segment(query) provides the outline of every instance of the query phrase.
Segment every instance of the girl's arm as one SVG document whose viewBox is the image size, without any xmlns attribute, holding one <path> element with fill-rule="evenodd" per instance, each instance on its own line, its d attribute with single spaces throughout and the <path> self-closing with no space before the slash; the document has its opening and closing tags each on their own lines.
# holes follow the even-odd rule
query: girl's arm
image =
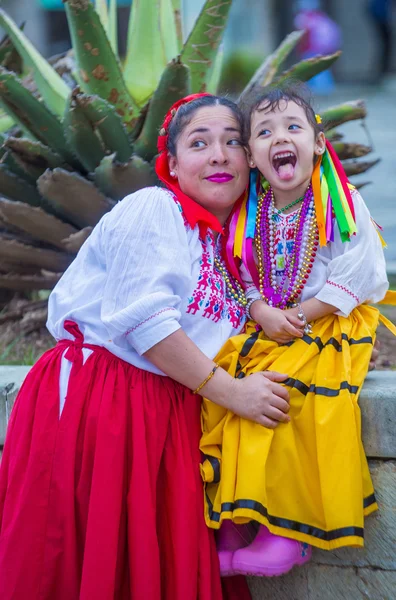
<svg viewBox="0 0 396 600">
<path fill-rule="evenodd" d="M 316 295 L 316 300 L 335 307 L 338 315 L 347 317 L 356 306 L 368 302 L 377 302 L 383 298 L 388 288 L 385 260 L 381 242 L 366 205 L 358 192 L 354 190 L 352 194 L 356 216 L 357 234 L 353 236 L 349 242 L 342 243 L 337 227 L 335 233 L 335 241 L 330 244 L 332 258 L 327 267 L 327 279 L 325 285 Z"/>
</svg>

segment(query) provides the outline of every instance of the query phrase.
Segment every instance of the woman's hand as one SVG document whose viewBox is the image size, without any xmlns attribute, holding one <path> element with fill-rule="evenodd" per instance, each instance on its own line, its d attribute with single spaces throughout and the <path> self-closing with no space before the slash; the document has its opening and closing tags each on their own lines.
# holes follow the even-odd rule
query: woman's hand
<svg viewBox="0 0 396 600">
<path fill-rule="evenodd" d="M 240 380 L 234 379 L 230 386 L 229 393 L 229 400 L 227 403 L 227 408 L 236 414 L 241 417 L 258 423 L 268 428 L 274 429 L 282 422 L 286 423 L 290 421 L 288 414 L 289 408 L 289 395 L 287 390 L 279 383 L 287 380 L 287 375 L 281 374 L 276 372 L 269 371 L 265 372 L 258 372 Z"/>
<path fill-rule="evenodd" d="M 268 306 L 265 302 L 258 300 L 251 305 L 250 313 L 254 319 L 262 328 L 267 337 L 280 344 L 284 344 L 289 342 L 298 337 L 302 337 L 304 325 L 300 319 L 289 311 L 284 311 L 280 309 Z"/>
</svg>

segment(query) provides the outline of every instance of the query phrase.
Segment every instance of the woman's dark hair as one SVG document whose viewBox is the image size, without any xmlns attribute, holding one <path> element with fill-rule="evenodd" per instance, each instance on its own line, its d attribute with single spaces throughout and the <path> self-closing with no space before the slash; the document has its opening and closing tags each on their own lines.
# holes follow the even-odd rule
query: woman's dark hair
<svg viewBox="0 0 396 600">
<path fill-rule="evenodd" d="M 172 156 L 176 156 L 176 147 L 177 141 L 183 130 L 191 121 L 196 111 L 201 108 L 212 106 L 223 106 L 229 108 L 234 115 L 240 127 L 242 136 L 244 124 L 244 120 L 242 112 L 238 106 L 232 101 L 225 97 L 215 96 L 209 95 L 211 96 L 203 96 L 186 104 L 181 105 L 177 111 L 169 126 L 168 132 L 167 149 Z"/>
<path fill-rule="evenodd" d="M 245 104 L 242 110 L 244 117 L 244 134 L 247 140 L 250 138 L 251 130 L 251 122 L 252 114 L 256 111 L 273 111 L 279 108 L 281 102 L 284 101 L 288 102 L 292 101 L 303 108 L 308 121 L 312 126 L 316 135 L 323 131 L 323 124 L 317 123 L 315 112 L 312 105 L 312 95 L 307 86 L 302 83 L 294 82 L 288 82 L 277 86 L 276 83 L 258 94 Z"/>
</svg>

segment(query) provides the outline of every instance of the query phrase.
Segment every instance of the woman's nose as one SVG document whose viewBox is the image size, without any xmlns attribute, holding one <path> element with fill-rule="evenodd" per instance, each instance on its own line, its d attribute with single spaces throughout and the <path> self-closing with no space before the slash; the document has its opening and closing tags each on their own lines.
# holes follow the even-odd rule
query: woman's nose
<svg viewBox="0 0 396 600">
<path fill-rule="evenodd" d="M 211 164 L 227 164 L 228 162 L 228 156 L 225 148 L 221 144 L 217 144 L 219 145 L 214 146 L 210 160 Z"/>
</svg>

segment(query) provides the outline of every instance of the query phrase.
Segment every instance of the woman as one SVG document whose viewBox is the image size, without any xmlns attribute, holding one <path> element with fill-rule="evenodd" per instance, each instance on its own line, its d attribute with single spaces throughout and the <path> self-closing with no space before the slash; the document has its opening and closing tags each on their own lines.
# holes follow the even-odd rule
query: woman
<svg viewBox="0 0 396 600">
<path fill-rule="evenodd" d="M 200 398 L 192 389 L 241 416 L 266 425 L 270 419 L 286 420 L 288 394 L 279 383 L 286 375 L 258 373 L 240 382 L 215 365 L 212 359 L 227 339 L 240 331 L 244 321 L 244 297 L 234 285 L 221 260 L 218 239 L 236 201 L 244 194 L 248 178 L 248 168 L 241 140 L 241 116 L 236 106 L 227 100 L 199 94 L 182 99 L 169 111 L 160 134 L 156 171 L 168 189 L 148 188 L 127 197 L 102 219 L 50 296 L 48 327 L 59 343 L 32 368 L 18 396 L 9 427 L 0 476 L 0 596 L 2 600 L 125 600 L 219 600 L 222 596 L 214 541 L 204 524 L 202 483 L 199 476 Z M 233 580 L 228 597 L 249 598 L 247 588 Z"/>
</svg>

